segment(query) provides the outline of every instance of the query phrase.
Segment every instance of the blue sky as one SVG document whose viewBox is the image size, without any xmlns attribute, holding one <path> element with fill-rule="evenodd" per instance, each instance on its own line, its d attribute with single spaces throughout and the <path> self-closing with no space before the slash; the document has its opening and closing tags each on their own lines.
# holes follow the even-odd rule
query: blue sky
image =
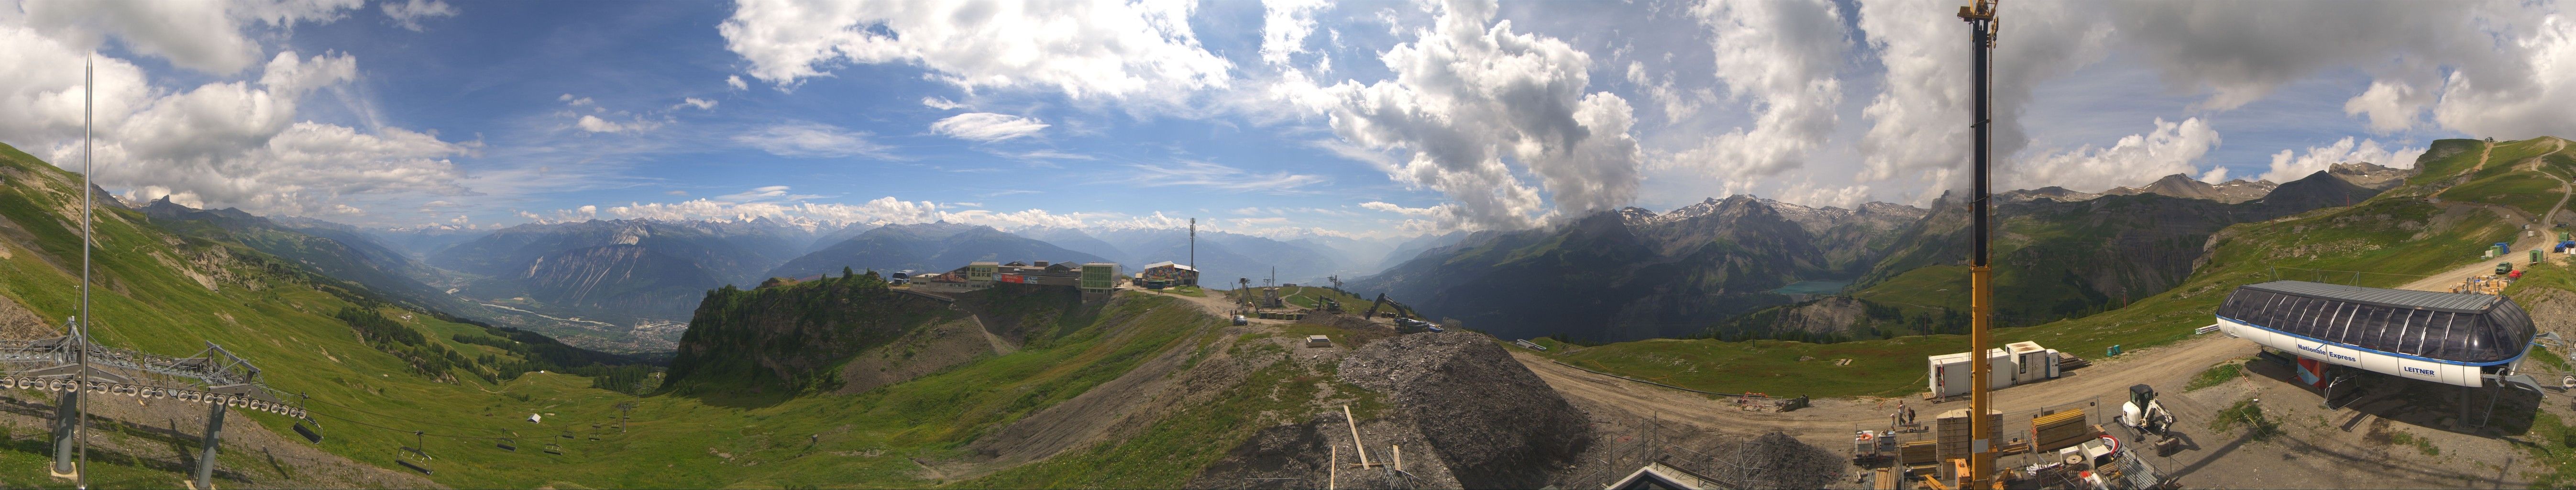
<svg viewBox="0 0 2576 490">
<path fill-rule="evenodd" d="M 0 141 L 68 166 L 77 164 L 79 61 L 94 52 L 100 64 L 101 184 L 124 196 L 386 227 L 482 227 L 592 218 L 738 219 L 755 216 L 823 224 L 955 220 L 1003 226 L 1159 227 L 1197 216 L 1209 227 L 1256 234 L 1391 237 L 1451 230 L 1525 227 L 1629 204 L 1659 210 L 1738 192 L 1846 208 L 1872 199 L 1918 205 L 1963 183 L 1965 26 L 1933 2 L 1502 3 L 1453 2 L 988 3 L 406 2 L 14 3 L 0 8 L 0 37 L 21 48 L 0 58 L 0 109 L 34 116 L 0 124 Z M 2059 185 L 2090 192 L 2179 172 L 2210 180 L 2295 177 L 2342 160 L 2405 165 L 2433 138 L 2576 136 L 2576 91 L 2576 25 L 2552 3 L 2454 3 L 2443 9 L 2399 2 L 2127 3 L 2008 3 L 1997 71 L 1999 188 Z"/>
</svg>

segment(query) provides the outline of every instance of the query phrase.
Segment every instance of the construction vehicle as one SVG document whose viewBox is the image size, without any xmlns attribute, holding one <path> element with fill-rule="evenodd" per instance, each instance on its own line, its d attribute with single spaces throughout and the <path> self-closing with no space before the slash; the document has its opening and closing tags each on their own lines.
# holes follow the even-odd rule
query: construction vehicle
<svg viewBox="0 0 2576 490">
<path fill-rule="evenodd" d="M 1401 304 L 1390 301 L 1385 293 L 1381 293 L 1369 309 L 1362 317 L 1367 318 L 1379 318 L 1379 312 L 1389 306 L 1393 306 L 1394 310 L 1387 310 L 1390 317 L 1401 319 L 1409 319 L 1419 317 L 1410 310 Z"/>
<path fill-rule="evenodd" d="M 2496 266 L 2495 275 L 2505 275 L 2510 274 L 2513 270 L 2512 262 L 2501 262 Z"/>
<path fill-rule="evenodd" d="M 2156 399 L 2156 392 L 2151 386 L 2143 384 L 2130 386 L 2131 396 L 2129 402 L 2124 402 L 2118 423 L 2129 428 L 2142 438 L 2150 433 L 2159 437 L 2156 446 L 2162 446 L 2173 439 L 2168 432 L 2175 422 L 2175 416 Z"/>
</svg>

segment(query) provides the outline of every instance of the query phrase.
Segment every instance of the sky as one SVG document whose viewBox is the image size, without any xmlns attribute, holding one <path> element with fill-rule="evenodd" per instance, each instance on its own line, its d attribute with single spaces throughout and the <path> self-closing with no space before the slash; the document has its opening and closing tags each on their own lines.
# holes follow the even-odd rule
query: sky
<svg viewBox="0 0 2576 490">
<path fill-rule="evenodd" d="M 1204 228 L 1260 235 L 1389 239 L 1449 231 L 1528 228 L 1631 205 L 1659 211 L 1736 193 L 1846 209 L 1871 200 L 1920 205 L 1965 184 L 1969 147 L 1969 42 L 1955 2 L 1163 2 L 403 2 L 21 2 L 0 5 L 1 141 L 75 171 L 80 169 L 84 59 L 95 64 L 96 180 L 118 196 L 390 228 L 492 229 L 535 222 L 630 218 L 735 220 L 761 218 L 820 225 L 957 221 L 1002 227 L 1169 227 L 1197 217 Z M 2242 178 L 2286 182 L 2346 160 L 2405 167 L 2435 138 L 2576 137 L 2576 24 L 2557 2 L 2014 2 L 2003 3 L 1994 69 L 1996 187 L 2100 190 L 2180 173 L 2213 182 Z"/>
</svg>

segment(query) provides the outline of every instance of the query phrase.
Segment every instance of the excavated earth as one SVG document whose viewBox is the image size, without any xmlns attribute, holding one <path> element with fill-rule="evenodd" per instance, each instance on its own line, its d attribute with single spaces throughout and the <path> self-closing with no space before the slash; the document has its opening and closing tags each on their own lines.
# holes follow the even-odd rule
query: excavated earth
<svg viewBox="0 0 2576 490">
<path fill-rule="evenodd" d="M 1551 481 L 1594 441 L 1590 419 L 1488 337 L 1463 333 L 1408 334 L 1374 342 L 1347 355 L 1340 364 L 1339 379 L 1385 395 L 1391 415 L 1421 435 L 1460 485 L 1471 488 L 1536 488 L 1560 482 Z"/>
</svg>

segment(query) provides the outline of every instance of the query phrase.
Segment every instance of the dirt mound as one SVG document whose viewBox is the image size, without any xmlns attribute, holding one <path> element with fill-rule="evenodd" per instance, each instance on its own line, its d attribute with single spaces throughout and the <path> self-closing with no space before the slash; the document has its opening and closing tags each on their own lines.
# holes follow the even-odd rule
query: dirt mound
<svg viewBox="0 0 2576 490">
<path fill-rule="evenodd" d="M 1427 438 L 1458 482 L 1469 488 L 1536 488 L 1547 484 L 1554 470 L 1562 469 L 1593 440 L 1589 419 L 1488 337 L 1462 332 L 1405 335 L 1370 343 L 1346 356 L 1339 369 L 1339 379 L 1388 396 L 1389 408 Z"/>
<path fill-rule="evenodd" d="M 1263 429 L 1192 479 L 1184 488 L 1232 488 L 1265 489 L 1313 488 L 1318 486 L 1314 476 L 1330 473 L 1326 459 L 1332 453 L 1324 435 L 1324 419 L 1298 424 L 1282 424 Z"/>
</svg>

